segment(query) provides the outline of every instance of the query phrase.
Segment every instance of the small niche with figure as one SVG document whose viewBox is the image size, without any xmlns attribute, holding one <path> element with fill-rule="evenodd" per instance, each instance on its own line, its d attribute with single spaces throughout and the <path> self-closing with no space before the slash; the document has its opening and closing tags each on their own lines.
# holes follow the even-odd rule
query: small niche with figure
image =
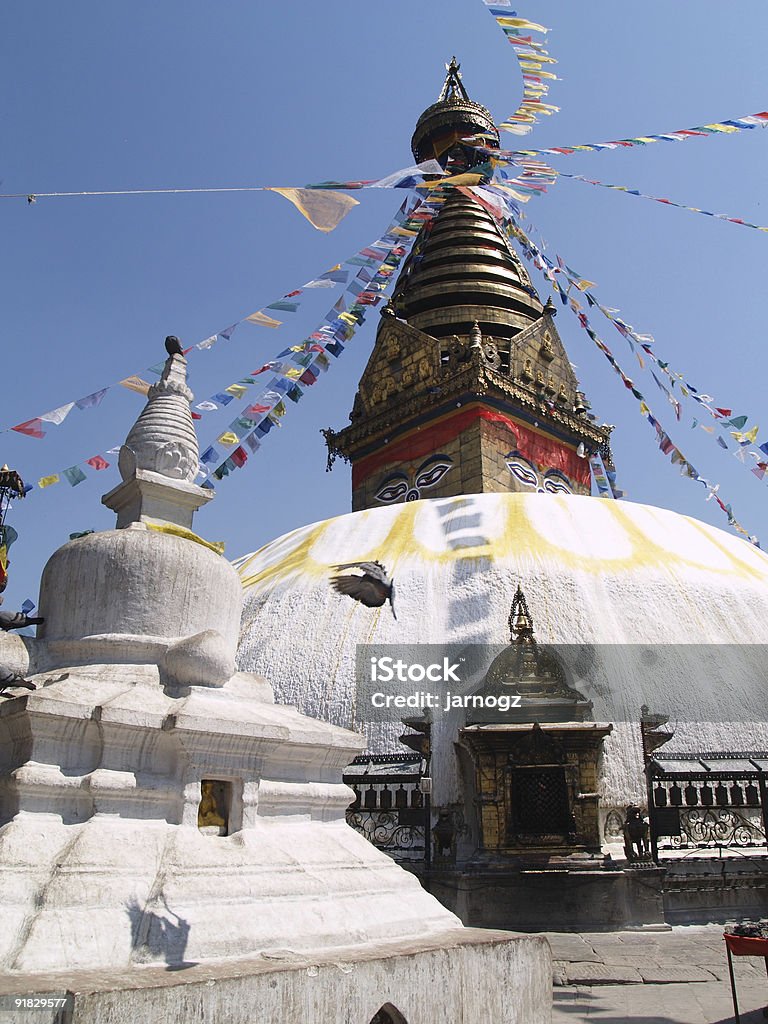
<svg viewBox="0 0 768 1024">
<path fill-rule="evenodd" d="M 201 790 L 201 797 L 198 809 L 198 829 L 206 835 L 225 836 L 229 834 L 229 818 L 231 805 L 232 783 L 227 781 L 202 779 L 200 784 Z"/>
</svg>

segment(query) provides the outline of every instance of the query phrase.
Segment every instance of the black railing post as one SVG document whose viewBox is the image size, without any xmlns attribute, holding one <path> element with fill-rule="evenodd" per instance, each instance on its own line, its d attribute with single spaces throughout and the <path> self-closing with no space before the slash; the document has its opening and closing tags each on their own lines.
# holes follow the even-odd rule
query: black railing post
<svg viewBox="0 0 768 1024">
<path fill-rule="evenodd" d="M 762 770 L 758 780 L 759 788 L 763 829 L 765 836 L 766 845 L 768 848 L 768 786 L 765 774 Z M 765 964 L 768 972 L 768 960 Z"/>
</svg>

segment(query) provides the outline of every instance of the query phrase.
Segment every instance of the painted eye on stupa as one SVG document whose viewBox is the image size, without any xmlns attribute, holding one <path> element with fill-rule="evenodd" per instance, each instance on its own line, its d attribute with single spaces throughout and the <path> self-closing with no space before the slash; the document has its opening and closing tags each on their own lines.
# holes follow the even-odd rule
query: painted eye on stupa
<svg viewBox="0 0 768 1024">
<path fill-rule="evenodd" d="M 517 452 L 509 452 L 505 458 L 507 466 L 514 477 L 527 487 L 537 488 L 539 484 L 539 477 L 535 468 L 532 463 L 525 459 Z"/>
<path fill-rule="evenodd" d="M 375 499 L 384 503 L 391 503 L 400 500 L 408 492 L 408 480 L 405 474 L 395 474 L 385 479 L 375 495 Z"/>
<path fill-rule="evenodd" d="M 415 486 L 418 488 L 428 488 L 437 484 L 452 467 L 453 461 L 449 456 L 441 455 L 431 457 L 424 462 L 417 470 L 415 478 Z"/>
<path fill-rule="evenodd" d="M 550 493 L 556 493 L 573 494 L 572 486 L 566 477 L 558 471 L 550 471 L 545 475 L 544 484 L 544 491 Z"/>
</svg>

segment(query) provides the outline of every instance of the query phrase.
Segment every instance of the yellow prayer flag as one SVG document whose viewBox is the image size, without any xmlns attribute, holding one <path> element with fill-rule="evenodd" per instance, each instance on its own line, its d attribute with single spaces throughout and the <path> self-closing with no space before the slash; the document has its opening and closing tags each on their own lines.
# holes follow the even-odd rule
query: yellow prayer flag
<svg viewBox="0 0 768 1024">
<path fill-rule="evenodd" d="M 245 318 L 247 322 L 270 328 L 278 328 L 283 322 L 270 317 L 260 311 L 257 311 Z"/>
<path fill-rule="evenodd" d="M 471 186 L 478 185 L 483 179 L 483 175 L 476 173 L 464 173 L 447 177 L 440 180 L 438 184 L 442 185 L 446 184 L 456 186 Z"/>
<path fill-rule="evenodd" d="M 120 385 L 128 389 L 144 395 L 148 393 L 150 386 L 150 384 L 139 377 L 135 375 L 133 375 L 119 382 Z"/>
<path fill-rule="evenodd" d="M 596 283 L 585 279 L 580 279 L 574 283 L 579 290 L 583 292 L 592 287 L 596 287 Z"/>
<path fill-rule="evenodd" d="M 335 229 L 341 221 L 359 201 L 343 193 L 321 189 L 271 188 L 270 190 L 283 196 L 291 202 L 314 227 L 323 232 L 329 232 Z"/>
<path fill-rule="evenodd" d="M 59 482 L 60 478 L 58 474 L 54 474 L 39 479 L 38 484 L 39 488 L 45 488 L 49 486 L 53 485 Z"/>
<path fill-rule="evenodd" d="M 744 434 L 744 438 L 750 443 L 754 443 L 756 440 L 758 435 L 759 427 L 755 426 Z"/>
<path fill-rule="evenodd" d="M 238 384 L 232 384 L 224 389 L 226 393 L 233 395 L 237 399 L 241 399 L 245 394 L 247 390 L 246 386 Z"/>
<path fill-rule="evenodd" d="M 514 198 L 521 202 L 528 202 L 531 197 L 530 194 L 522 193 L 507 185 L 505 185 L 499 182 L 495 182 L 494 184 L 496 188 L 502 189 L 510 194 Z"/>
<path fill-rule="evenodd" d="M 546 33 L 549 29 L 536 23 L 531 22 L 523 18 L 513 17 L 499 16 L 495 18 L 499 25 L 504 26 L 527 29 Z"/>
<path fill-rule="evenodd" d="M 223 433 L 217 438 L 217 442 L 227 446 L 233 446 L 239 444 L 239 439 L 235 433 L 228 431 Z"/>
</svg>

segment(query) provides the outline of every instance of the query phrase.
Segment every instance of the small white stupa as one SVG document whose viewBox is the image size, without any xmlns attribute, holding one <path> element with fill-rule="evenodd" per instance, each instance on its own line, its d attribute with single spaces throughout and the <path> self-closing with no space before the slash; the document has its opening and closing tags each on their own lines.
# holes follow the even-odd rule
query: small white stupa
<svg viewBox="0 0 768 1024">
<path fill-rule="evenodd" d="M 443 1021 L 543 1022 L 549 1019 L 550 959 L 544 939 L 467 929 L 402 869 L 344 822 L 352 793 L 341 781 L 342 768 L 365 746 L 363 737 L 276 704 L 266 679 L 234 668 L 242 602 L 241 580 L 220 552 L 191 532 L 193 512 L 213 495 L 194 483 L 199 458 L 183 355 L 172 355 L 119 455 L 122 483 L 102 499 L 117 515 L 117 529 L 76 538 L 54 553 L 43 573 L 39 605 L 45 620 L 36 639 L 0 633 L 0 664 L 36 683 L 37 690 L 18 689 L 0 708 L 0 994 L 72 990 L 74 1021 L 243 1021 Z"/>
</svg>

